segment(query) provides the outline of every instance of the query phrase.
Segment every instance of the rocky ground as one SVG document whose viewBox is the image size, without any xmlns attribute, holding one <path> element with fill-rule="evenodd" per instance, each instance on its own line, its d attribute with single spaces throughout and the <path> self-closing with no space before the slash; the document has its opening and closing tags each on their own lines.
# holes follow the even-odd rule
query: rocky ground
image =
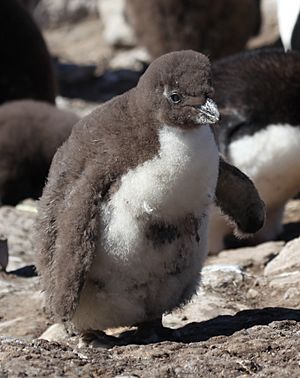
<svg viewBox="0 0 300 378">
<path fill-rule="evenodd" d="M 34 260 L 33 228 L 36 215 L 35 202 L 28 201 L 16 207 L 0 207 L 0 233 L 8 239 L 9 255 L 8 273 L 0 272 L 0 377 L 40 377 L 44 376 L 63 377 L 235 377 L 300 377 L 300 199 L 289 201 L 285 214 L 285 227 L 281 239 L 256 246 L 224 251 L 217 256 L 209 257 L 203 270 L 202 285 L 194 299 L 183 308 L 164 316 L 164 326 L 177 329 L 175 338 L 157 342 L 150 340 L 144 345 L 133 344 L 114 347 L 110 349 L 88 347 L 79 342 L 79 337 L 61 325 L 53 325 L 43 310 L 43 300 L 33 266 Z M 45 36 L 53 55 L 57 57 L 56 64 L 60 85 L 60 95 L 57 100 L 58 106 L 71 109 L 83 115 L 92 110 L 97 104 L 133 86 L 143 70 L 147 57 L 143 49 L 110 48 L 101 37 L 98 18 L 89 18 L 76 25 L 61 25 L 46 31 Z"/>
<path fill-rule="evenodd" d="M 137 377 L 242 377 L 250 376 L 267 377 L 300 377 L 300 238 L 295 238 L 288 242 L 282 241 L 267 242 L 258 246 L 224 251 L 217 256 L 210 256 L 203 271 L 202 285 L 192 302 L 181 309 L 165 315 L 163 325 L 177 329 L 176 340 L 150 341 L 145 345 L 132 345 L 116 346 L 110 349 L 88 347 L 81 343 L 77 335 L 65 332 L 65 327 L 58 325 L 47 329 L 52 323 L 43 310 L 43 296 L 39 291 L 38 280 L 30 266 L 34 261 L 32 237 L 32 230 L 36 214 L 34 202 L 28 201 L 16 208 L 4 207 L 0 208 L 0 226 L 2 233 L 8 237 L 10 257 L 7 273 L 1 272 L 0 280 L 0 377 L 46 376 Z M 284 240 L 296 236 L 290 230 L 300 229 L 300 200 L 292 200 L 286 208 Z"/>
</svg>

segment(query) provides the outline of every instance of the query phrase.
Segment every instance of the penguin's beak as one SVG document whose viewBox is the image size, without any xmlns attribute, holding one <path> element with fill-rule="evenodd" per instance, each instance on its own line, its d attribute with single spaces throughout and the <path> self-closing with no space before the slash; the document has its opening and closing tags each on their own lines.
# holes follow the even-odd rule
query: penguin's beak
<svg viewBox="0 0 300 378">
<path fill-rule="evenodd" d="M 204 124 L 215 124 L 219 119 L 220 115 L 217 106 L 214 101 L 208 98 L 205 103 L 206 104 L 197 106 L 196 107 L 199 112 L 198 119 L 199 123 Z"/>
</svg>

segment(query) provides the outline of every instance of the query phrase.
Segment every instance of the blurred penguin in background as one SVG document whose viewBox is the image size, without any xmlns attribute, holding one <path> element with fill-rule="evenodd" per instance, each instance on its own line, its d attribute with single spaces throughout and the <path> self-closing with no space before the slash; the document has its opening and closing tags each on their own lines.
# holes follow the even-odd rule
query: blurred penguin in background
<svg viewBox="0 0 300 378">
<path fill-rule="evenodd" d="M 215 62 L 212 67 L 213 82 L 215 89 L 215 100 L 218 105 L 221 115 L 220 127 L 218 131 L 218 139 L 221 152 L 231 164 L 235 165 L 252 179 L 267 208 L 267 215 L 265 225 L 252 240 L 252 244 L 276 239 L 282 231 L 282 221 L 284 208 L 287 201 L 298 193 L 300 188 L 300 52 L 285 52 L 279 49 L 265 49 L 245 52 Z M 210 251 L 216 253 L 224 249 L 224 236 L 231 232 L 232 228 L 216 210 L 210 226 Z"/>
<path fill-rule="evenodd" d="M 21 100 L 19 101 L 11 101 L 0 106 L 0 204 L 4 205 L 15 205 L 27 198 L 38 199 L 41 195 L 52 159 L 57 149 L 68 137 L 71 132 L 73 125 L 79 120 L 78 116 L 68 111 L 58 109 L 54 106 L 44 102 L 28 100 Z"/>
<path fill-rule="evenodd" d="M 46 45 L 41 33 L 29 13 L 19 1 L 15 0 L 0 0 L 0 42 L 1 48 L 0 71 L 0 104 L 8 101 L 22 99 L 32 99 L 44 101 L 51 103 L 55 103 L 55 81 L 50 56 Z"/>
<path fill-rule="evenodd" d="M 260 0 L 153 0 L 149 1 L 127 0 L 126 5 L 127 16 L 135 32 L 139 44 L 145 46 L 153 59 L 163 54 L 174 50 L 191 49 L 207 54 L 212 59 L 217 59 L 244 49 L 248 40 L 259 32 L 261 19 L 260 12 Z"/>
</svg>

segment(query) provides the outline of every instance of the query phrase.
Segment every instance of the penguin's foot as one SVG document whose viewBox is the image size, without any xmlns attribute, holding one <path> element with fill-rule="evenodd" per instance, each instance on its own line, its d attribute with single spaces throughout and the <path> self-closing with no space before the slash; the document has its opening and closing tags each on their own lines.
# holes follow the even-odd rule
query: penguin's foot
<svg viewBox="0 0 300 378">
<path fill-rule="evenodd" d="M 120 344 L 120 340 L 117 338 L 113 336 L 108 335 L 104 332 L 102 331 L 90 330 L 91 331 L 87 331 L 81 335 L 78 347 L 90 347 L 103 348 L 108 349 Z"/>
<path fill-rule="evenodd" d="M 176 330 L 164 327 L 162 324 L 161 318 L 157 320 L 151 321 L 139 324 L 135 330 L 131 330 L 123 332 L 117 337 L 109 335 L 102 331 L 95 331 L 93 330 L 87 331 L 83 334 L 81 336 L 78 347 L 89 347 L 104 348 L 108 349 L 117 346 L 122 346 L 130 344 L 145 344 L 156 343 L 164 341 L 176 341 Z"/>
<path fill-rule="evenodd" d="M 120 340 L 122 340 L 124 344 L 142 344 L 155 343 L 164 341 L 169 340 L 167 341 L 175 340 L 175 331 L 169 328 L 163 327 L 161 319 L 157 320 L 151 321 L 139 324 L 136 330 L 134 331 L 125 332 L 120 335 Z"/>
</svg>

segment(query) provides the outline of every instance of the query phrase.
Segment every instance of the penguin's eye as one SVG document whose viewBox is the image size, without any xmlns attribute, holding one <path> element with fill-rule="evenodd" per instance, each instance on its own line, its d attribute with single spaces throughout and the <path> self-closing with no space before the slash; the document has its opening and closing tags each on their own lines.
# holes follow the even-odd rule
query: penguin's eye
<svg viewBox="0 0 300 378">
<path fill-rule="evenodd" d="M 181 102 L 182 98 L 180 95 L 181 94 L 176 93 L 172 93 L 170 96 L 171 101 L 176 104 Z"/>
</svg>

